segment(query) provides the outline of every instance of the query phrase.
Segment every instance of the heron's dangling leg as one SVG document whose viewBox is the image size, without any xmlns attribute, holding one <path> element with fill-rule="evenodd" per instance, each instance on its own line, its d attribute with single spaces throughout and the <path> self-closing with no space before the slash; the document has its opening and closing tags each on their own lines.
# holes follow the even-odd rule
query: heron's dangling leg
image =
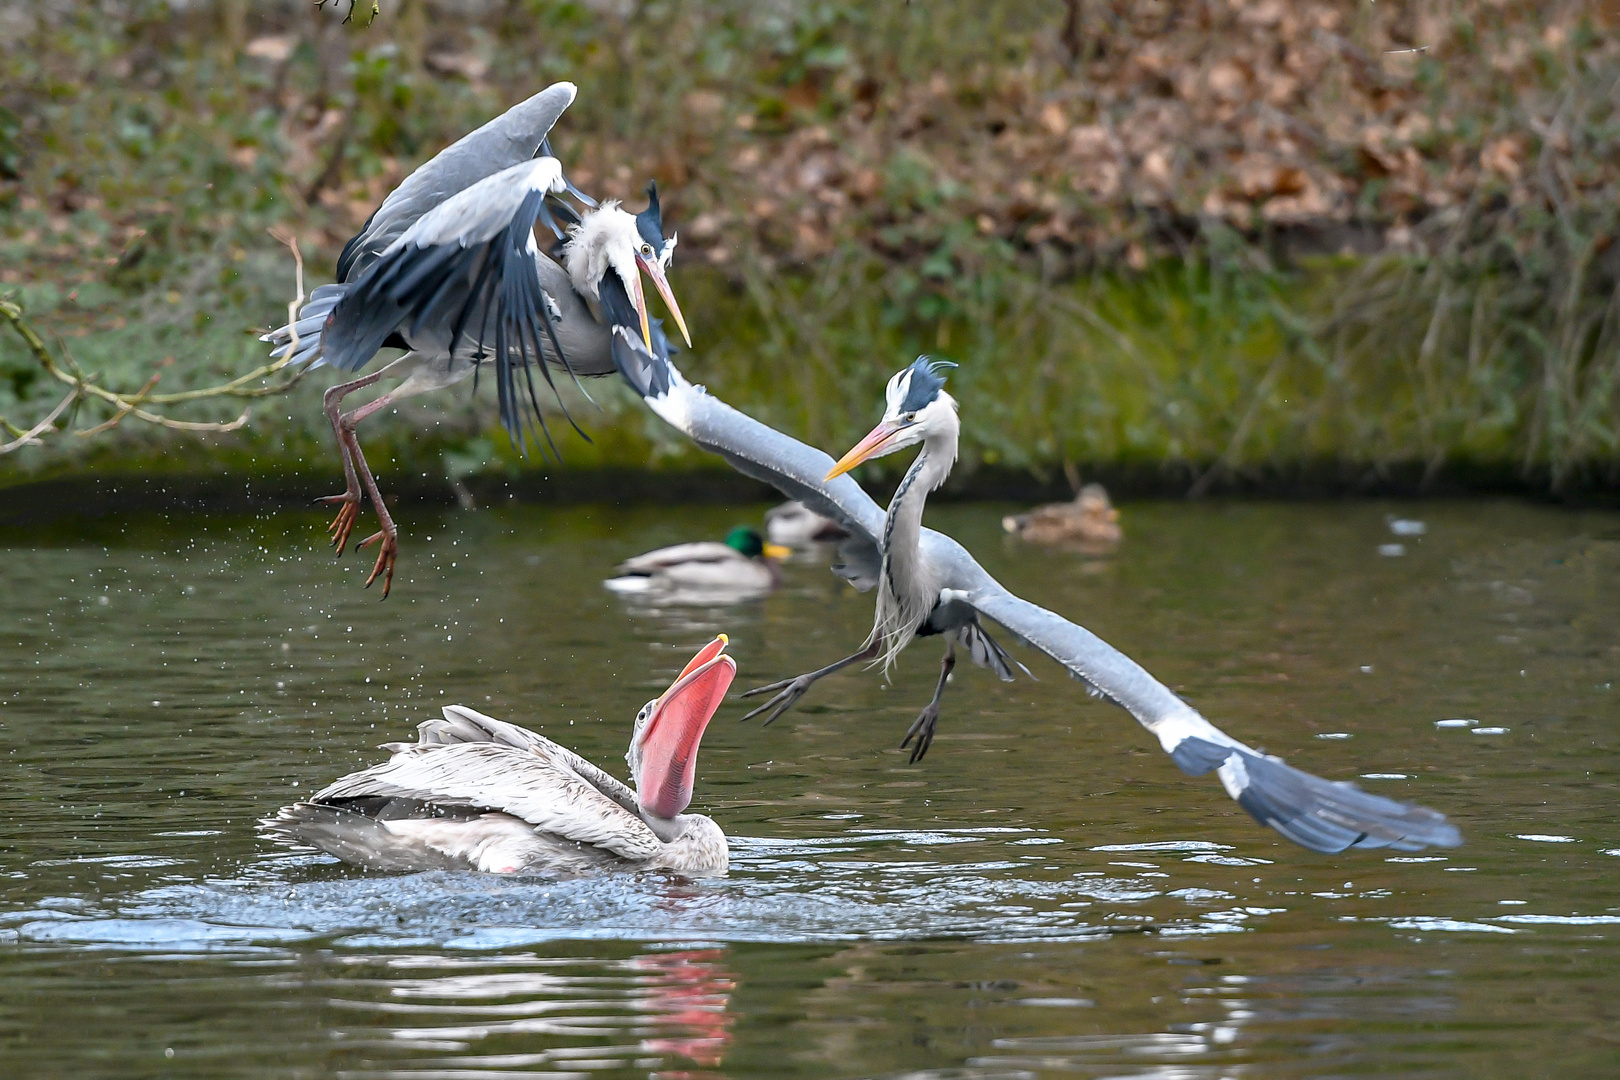
<svg viewBox="0 0 1620 1080">
<path fill-rule="evenodd" d="M 381 572 L 384 576 L 384 588 L 382 596 L 386 599 L 390 591 L 397 553 L 397 529 L 387 510 L 373 475 L 366 462 L 355 431 L 355 426 L 370 415 L 390 405 L 400 396 L 396 388 L 348 414 L 342 415 L 340 427 L 349 454 L 352 458 L 372 501 L 379 520 L 380 530 L 357 545 L 357 551 L 380 541 L 377 560 L 364 585 L 369 588 Z"/>
<path fill-rule="evenodd" d="M 340 417 L 338 428 L 347 452 L 374 505 L 381 529 L 359 544 L 358 549 L 380 544 L 376 562 L 365 583 L 368 588 L 381 575 L 384 581 L 383 599 L 389 595 L 398 551 L 397 528 L 386 508 L 373 475 L 366 462 L 355 431 L 357 424 L 371 415 L 412 396 L 450 386 L 462 380 L 476 369 L 476 363 L 434 362 L 415 352 L 408 352 L 377 372 L 377 377 L 404 368 L 404 378 L 387 392 L 370 402 Z"/>
<path fill-rule="evenodd" d="M 881 645 L 881 639 L 876 639 L 861 651 L 818 670 L 790 679 L 751 689 L 743 694 L 745 698 L 768 692 L 778 691 L 769 701 L 739 719 L 745 721 L 767 710 L 772 710 L 764 722 L 766 727 L 795 704 L 817 680 L 858 662 L 872 659 L 877 656 Z"/>
<path fill-rule="evenodd" d="M 357 518 L 362 492 L 349 445 L 350 440 L 345 437 L 340 410 L 341 402 L 348 394 L 378 382 L 386 368 L 353 381 L 330 387 L 323 396 L 323 409 L 331 424 L 340 449 L 346 480 L 346 490 L 342 494 L 320 498 L 318 502 L 342 504 L 328 530 L 338 555 L 342 555 Z"/>
<path fill-rule="evenodd" d="M 909 728 L 899 748 L 904 749 L 915 737 L 917 741 L 909 760 L 910 765 L 920 761 L 931 745 L 939 715 L 939 706 L 949 677 L 955 665 L 955 640 L 947 636 L 947 648 L 941 664 L 941 672 L 933 698 Z"/>
</svg>

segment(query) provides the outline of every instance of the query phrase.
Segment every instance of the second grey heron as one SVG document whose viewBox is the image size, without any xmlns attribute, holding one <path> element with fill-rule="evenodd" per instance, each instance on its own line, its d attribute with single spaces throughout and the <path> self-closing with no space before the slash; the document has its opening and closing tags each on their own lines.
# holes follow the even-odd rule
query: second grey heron
<svg viewBox="0 0 1620 1080">
<path fill-rule="evenodd" d="M 1215 772 L 1227 794 L 1256 819 L 1296 843 L 1321 853 L 1353 848 L 1386 848 L 1403 852 L 1462 843 L 1459 830 L 1437 811 L 1366 792 L 1351 783 L 1325 780 L 1254 749 L 1222 731 L 1135 662 L 1081 626 L 1007 591 L 952 537 L 920 527 L 914 556 L 942 605 L 955 605 L 994 621 L 1054 660 L 1096 695 L 1125 709 L 1147 730 L 1184 773 L 1195 776 Z M 618 327 L 613 336 L 614 358 L 621 372 L 662 419 L 748 476 L 765 482 L 844 526 L 852 535 L 843 545 L 844 573 L 858 587 L 875 587 L 888 516 L 848 475 L 836 475 L 832 458 L 741 413 L 686 379 L 670 359 L 647 351 L 634 335 Z"/>
<path fill-rule="evenodd" d="M 944 389 L 944 371 L 957 365 L 923 356 L 892 376 L 886 388 L 886 410 L 878 425 L 829 470 L 823 481 L 833 480 L 867 460 L 920 444 L 922 449 L 903 476 L 886 512 L 879 550 L 876 610 L 873 627 L 860 651 L 813 672 L 747 691 L 744 698 L 772 692 L 776 695 L 742 719 L 768 712 L 767 726 L 794 705 L 818 679 L 864 660 L 874 660 L 887 669 L 916 636 L 943 636 L 947 645 L 934 695 L 907 732 L 900 746 L 912 745 L 911 764 L 921 760 L 932 744 L 944 689 L 956 663 L 956 648 L 962 646 L 976 665 L 990 669 L 1005 681 L 1013 680 L 1015 662 L 985 630 L 971 606 L 943 596 L 931 564 L 920 557 L 921 521 L 927 496 L 945 482 L 958 455 L 959 427 L 956 402 Z"/>
<path fill-rule="evenodd" d="M 631 326 L 653 352 L 668 350 L 659 323 L 649 318 L 640 278 L 644 273 L 658 290 L 688 345 L 691 338 L 665 274 L 677 240 L 664 234 L 656 187 L 648 185 L 649 208 L 634 216 L 612 201 L 599 206 L 568 183 L 549 146 L 549 131 L 577 92 L 571 83 L 558 83 L 531 97 L 445 149 L 410 174 L 384 201 L 337 259 L 337 283 L 316 288 L 294 323 L 266 335 L 275 355 L 358 372 L 385 346 L 408 351 L 377 371 L 327 389 L 323 405 L 342 453 L 347 489 L 322 501 L 340 505 L 329 531 L 340 555 L 357 521 L 363 495 L 370 497 L 381 528 L 359 546 L 380 545 L 367 587 L 381 574 L 388 595 L 397 553 L 397 533 L 355 434 L 357 423 L 407 397 L 448 387 L 491 365 L 495 377 L 500 419 L 515 443 L 523 447 L 526 426 L 550 439 L 536 391 L 534 368 L 556 392 L 548 364 L 577 377 L 613 373 L 609 332 L 614 325 Z M 572 225 L 560 263 L 537 245 L 534 227 L 544 223 L 562 238 L 554 213 Z M 347 414 L 340 411 L 344 397 L 387 376 L 402 380 L 386 393 Z M 570 192 L 588 208 L 581 214 L 553 197 Z"/>
</svg>

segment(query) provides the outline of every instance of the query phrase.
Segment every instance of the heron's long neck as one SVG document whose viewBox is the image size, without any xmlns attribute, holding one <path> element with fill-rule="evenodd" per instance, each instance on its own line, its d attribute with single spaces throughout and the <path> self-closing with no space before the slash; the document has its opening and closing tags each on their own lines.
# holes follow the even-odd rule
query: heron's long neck
<svg viewBox="0 0 1620 1080">
<path fill-rule="evenodd" d="M 948 477 L 956 456 L 957 442 L 954 431 L 925 441 L 921 451 L 902 479 L 887 509 L 883 542 L 884 557 L 896 556 L 905 559 L 914 559 L 919 546 L 921 522 L 928 494 L 942 485 Z"/>
<path fill-rule="evenodd" d="M 917 628 L 932 609 L 937 587 L 920 559 L 920 534 L 922 517 L 928 494 L 942 485 L 949 474 L 957 452 L 957 432 L 954 426 L 924 441 L 921 452 L 905 474 L 887 510 L 882 541 L 881 579 L 872 639 L 883 638 L 882 660 L 886 668 L 916 633 Z"/>
</svg>

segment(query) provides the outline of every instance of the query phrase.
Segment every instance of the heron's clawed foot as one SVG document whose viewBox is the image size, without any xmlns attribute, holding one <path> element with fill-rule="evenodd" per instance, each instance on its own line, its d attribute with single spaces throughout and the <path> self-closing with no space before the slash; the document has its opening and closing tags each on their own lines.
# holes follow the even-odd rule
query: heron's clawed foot
<svg viewBox="0 0 1620 1080">
<path fill-rule="evenodd" d="M 933 740 L 939 713 L 938 702 L 931 702 L 921 713 L 908 730 L 899 747 L 904 750 L 915 738 L 916 742 L 909 759 L 909 764 L 916 764 L 925 756 Z"/>
<path fill-rule="evenodd" d="M 381 541 L 376 563 L 365 583 L 365 587 L 369 588 L 381 573 L 384 583 L 382 598 L 386 599 L 390 592 L 397 554 L 397 532 L 391 528 L 386 528 L 369 537 L 359 544 L 357 550 L 365 548 Z"/>
<path fill-rule="evenodd" d="M 346 492 L 338 495 L 323 497 L 317 501 L 324 503 L 342 503 L 336 516 L 327 528 L 337 555 L 342 556 L 357 521 L 362 496 L 357 492 Z"/>
<path fill-rule="evenodd" d="M 740 718 L 741 723 L 769 710 L 763 726 L 768 726 L 795 704 L 810 688 L 815 680 L 809 676 L 802 675 L 795 678 L 781 681 L 746 691 L 741 697 L 747 698 L 766 693 L 777 692 L 770 700 Z"/>
</svg>

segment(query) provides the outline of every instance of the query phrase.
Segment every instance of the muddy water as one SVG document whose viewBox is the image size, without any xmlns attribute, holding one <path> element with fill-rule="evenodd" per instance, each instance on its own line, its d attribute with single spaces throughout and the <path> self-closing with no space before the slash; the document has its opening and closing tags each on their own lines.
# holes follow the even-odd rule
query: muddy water
<svg viewBox="0 0 1620 1080">
<path fill-rule="evenodd" d="M 813 560 L 791 564 L 776 595 L 732 608 L 630 608 L 598 585 L 617 559 L 661 543 L 719 535 L 762 509 L 405 511 L 402 572 L 387 603 L 360 588 L 366 566 L 319 548 L 320 520 L 300 513 L 251 519 L 141 518 L 3 535 L 6 595 L 0 629 L 0 1051 L 7 1077 L 205 1077 L 794 1076 L 1028 1077 L 1611 1076 L 1620 1070 L 1620 823 L 1617 819 L 1620 518 L 1493 503 L 1291 506 L 1151 504 L 1126 508 L 1127 544 L 1109 560 L 1029 550 L 998 533 L 1002 506 L 941 506 L 929 519 L 966 542 L 1010 587 L 1084 623 L 1138 659 L 1232 733 L 1319 773 L 1443 809 L 1463 828 L 1466 846 L 1446 853 L 1313 855 L 1256 826 L 1210 781 L 1184 778 L 1130 720 L 1022 649 L 1039 682 L 1000 683 L 969 669 L 951 684 L 935 749 L 917 768 L 895 746 L 932 688 L 936 643 L 914 644 L 889 685 L 854 670 L 822 683 L 793 714 L 764 730 L 728 702 L 703 743 L 697 800 L 734 838 L 731 876 L 701 883 L 654 875 L 565 882 L 446 873 L 385 877 L 276 847 L 256 835 L 254 820 L 354 767 L 451 701 L 537 728 L 617 770 L 635 712 L 714 631 L 730 633 L 742 688 L 821 664 L 860 643 L 872 609 Z M 1389 516 L 1424 522 L 1423 534 L 1396 535 Z"/>
</svg>

